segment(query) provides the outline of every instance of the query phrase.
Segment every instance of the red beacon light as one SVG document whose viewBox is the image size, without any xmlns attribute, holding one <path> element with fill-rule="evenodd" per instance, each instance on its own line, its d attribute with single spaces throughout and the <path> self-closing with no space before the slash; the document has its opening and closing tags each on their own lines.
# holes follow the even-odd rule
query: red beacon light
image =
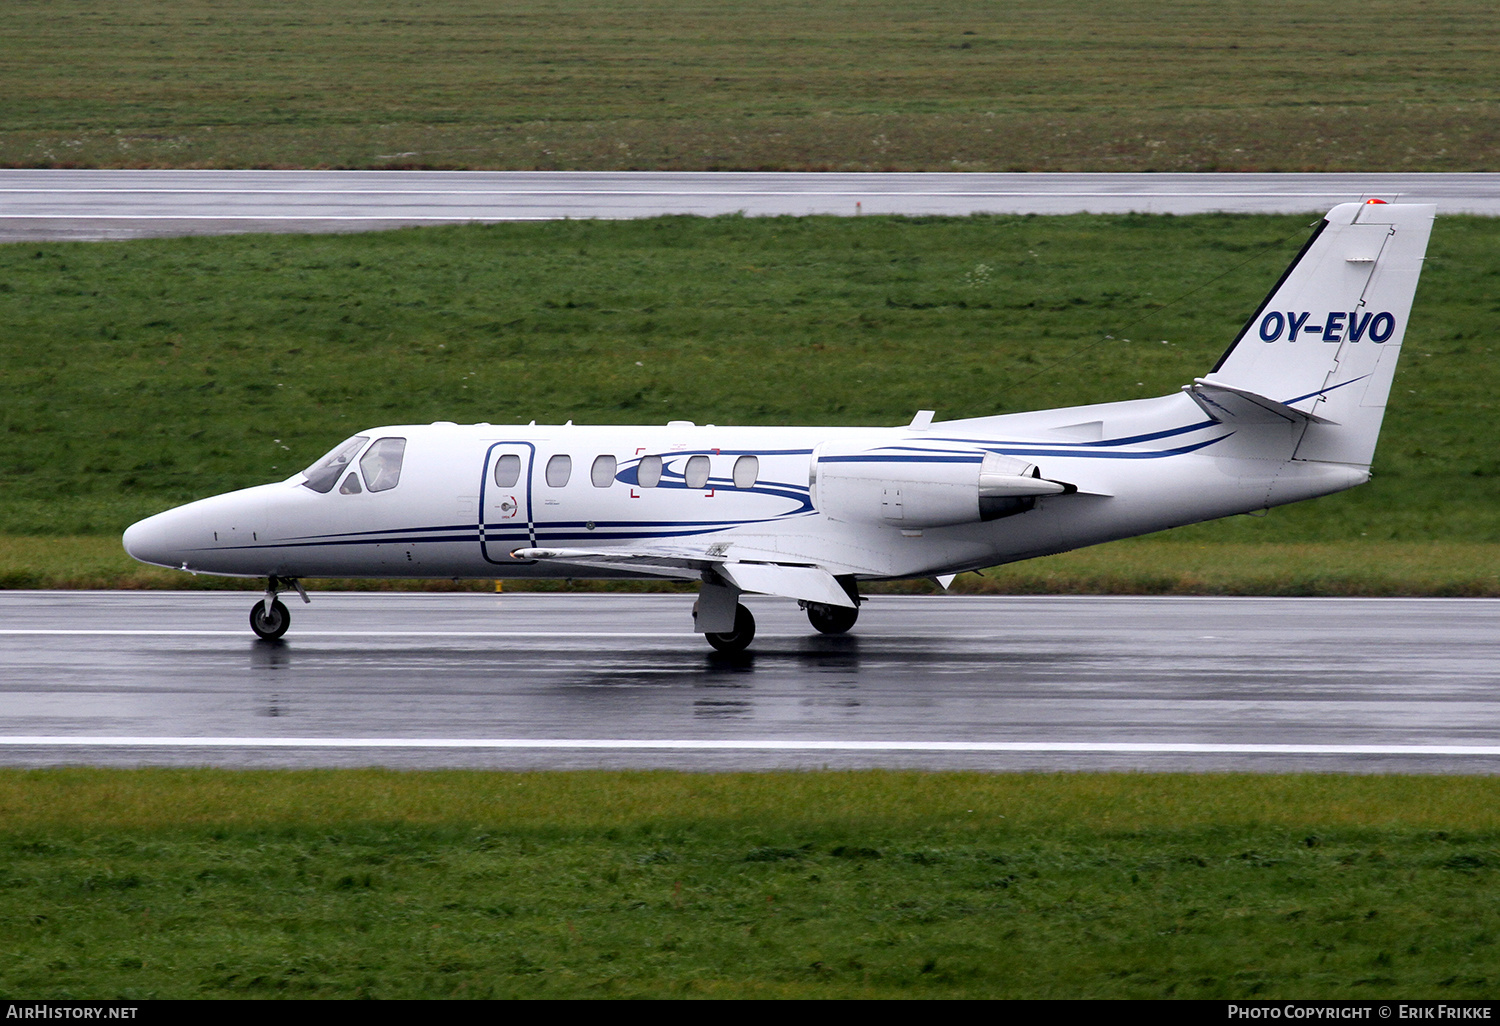
<svg viewBox="0 0 1500 1026">
<path fill-rule="evenodd" d="M 1387 205 L 1387 201 L 1381 199 L 1375 198 L 1370 199 L 1366 200 L 1366 204 L 1376 204 Z"/>
</svg>

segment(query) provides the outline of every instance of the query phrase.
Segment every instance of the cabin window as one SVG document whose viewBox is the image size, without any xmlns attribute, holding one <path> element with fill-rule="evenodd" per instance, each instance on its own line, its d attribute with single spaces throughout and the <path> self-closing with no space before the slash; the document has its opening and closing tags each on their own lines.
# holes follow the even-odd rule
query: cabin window
<svg viewBox="0 0 1500 1026">
<path fill-rule="evenodd" d="M 325 494 L 332 490 L 358 451 L 368 440 L 368 436 L 355 436 L 336 447 L 304 472 L 305 480 L 303 484 L 314 491 Z"/>
<path fill-rule="evenodd" d="M 495 461 L 493 476 L 496 486 L 503 488 L 509 488 L 515 486 L 519 479 L 521 467 L 521 461 L 518 454 L 504 454 Z"/>
<path fill-rule="evenodd" d="M 358 475 L 351 472 L 344 480 L 339 489 L 340 494 L 358 494 L 362 491 Z"/>
<path fill-rule="evenodd" d="M 688 460 L 684 474 L 686 486 L 693 489 L 701 489 L 706 488 L 710 474 L 710 459 L 704 455 L 694 455 Z"/>
<path fill-rule="evenodd" d="M 614 482 L 617 466 L 617 459 L 612 455 L 599 455 L 594 461 L 591 470 L 591 480 L 594 487 L 601 488 L 607 488 Z"/>
<path fill-rule="evenodd" d="M 546 466 L 545 479 L 548 486 L 556 488 L 564 487 L 569 481 L 571 474 L 571 456 L 563 454 L 551 456 Z"/>
<path fill-rule="evenodd" d="M 642 458 L 637 469 L 637 479 L 640 486 L 647 488 L 656 488 L 660 482 L 663 471 L 663 461 L 660 455 L 650 455 Z"/>
<path fill-rule="evenodd" d="M 743 455 L 736 460 L 733 470 L 733 481 L 736 489 L 751 489 L 757 481 L 759 467 L 758 458 L 752 455 Z"/>
<path fill-rule="evenodd" d="M 385 437 L 375 441 L 360 460 L 360 468 L 363 473 L 368 490 L 373 493 L 394 488 L 399 482 L 407 439 L 396 437 Z"/>
</svg>

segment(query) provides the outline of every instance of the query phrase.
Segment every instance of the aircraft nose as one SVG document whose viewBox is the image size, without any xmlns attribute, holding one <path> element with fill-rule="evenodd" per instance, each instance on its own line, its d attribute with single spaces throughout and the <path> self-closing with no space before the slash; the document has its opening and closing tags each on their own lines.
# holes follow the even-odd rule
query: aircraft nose
<svg viewBox="0 0 1500 1026">
<path fill-rule="evenodd" d="M 135 559 L 150 564 L 199 572 L 259 575 L 263 572 L 259 537 L 266 529 L 268 497 L 282 485 L 254 487 L 195 501 L 144 519 L 129 527 L 121 538 L 125 551 Z"/>
<path fill-rule="evenodd" d="M 132 524 L 123 534 L 122 543 L 127 554 L 139 561 L 150 564 L 173 567 L 180 566 L 182 561 L 178 557 L 171 542 L 163 513 Z"/>
</svg>

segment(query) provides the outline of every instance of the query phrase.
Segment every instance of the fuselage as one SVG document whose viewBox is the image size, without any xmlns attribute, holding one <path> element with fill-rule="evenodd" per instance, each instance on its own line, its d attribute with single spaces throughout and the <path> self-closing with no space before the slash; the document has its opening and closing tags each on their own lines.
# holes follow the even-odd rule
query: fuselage
<svg viewBox="0 0 1500 1026">
<path fill-rule="evenodd" d="M 1186 395 L 895 428 L 723 427 L 676 422 L 663 426 L 434 424 L 383 426 L 360 432 L 331 468 L 194 502 L 131 526 L 123 542 L 141 561 L 203 573 L 250 576 L 475 578 L 692 576 L 619 565 L 576 566 L 512 555 L 541 549 L 698 554 L 729 561 L 816 566 L 861 580 L 921 577 L 984 567 L 1339 491 L 1367 479 L 1366 467 L 1293 461 L 1296 440 L 1290 428 L 1233 426 L 1216 422 Z M 1015 501 L 998 515 L 965 514 L 980 497 L 980 476 L 999 462 L 1063 487 Z"/>
</svg>

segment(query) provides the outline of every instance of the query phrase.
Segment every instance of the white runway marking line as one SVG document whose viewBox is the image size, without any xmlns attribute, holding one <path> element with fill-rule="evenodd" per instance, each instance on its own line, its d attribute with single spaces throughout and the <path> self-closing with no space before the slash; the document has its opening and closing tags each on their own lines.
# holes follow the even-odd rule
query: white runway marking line
<svg viewBox="0 0 1500 1026">
<path fill-rule="evenodd" d="M 905 741 L 614 739 L 498 739 L 251 737 L 18 736 L 0 736 L 0 747 L 257 748 L 571 750 L 784 751 L 827 752 L 1026 753 L 1274 755 L 1500 756 L 1500 745 L 1231 744 L 1155 742 L 939 742 Z"/>
<path fill-rule="evenodd" d="M 562 218 L 545 216 L 527 216 L 409 215 L 394 213 L 375 215 L 348 215 L 304 214 L 292 213 L 261 215 L 211 213 L 180 215 L 154 214 L 135 215 L 125 214 L 82 214 L 66 213 L 44 214 L 0 214 L 0 220 L 90 220 L 95 222 L 149 220 L 162 221 L 335 221 L 345 222 L 379 221 L 486 222 L 522 221 L 550 221 Z M 600 216 L 589 218 L 594 220 L 617 219 L 631 219 L 623 215 L 619 217 Z"/>
<path fill-rule="evenodd" d="M 371 637 L 491 637 L 516 638 L 680 638 L 690 636 L 683 632 L 588 632 L 520 631 L 339 631 L 316 633 L 303 632 L 288 639 L 314 640 L 318 638 Z M 141 629 L 0 629 L 0 635 L 165 636 L 250 636 L 246 630 Z"/>
<path fill-rule="evenodd" d="M 737 189 L 684 191 L 680 190 L 511 188 L 507 189 L 430 189 L 390 190 L 362 189 L 260 189 L 117 187 L 103 186 L 96 188 L 0 187 L 0 193 L 47 195 L 93 195 L 108 196 L 130 194 L 328 196 L 370 195 L 487 197 L 492 196 L 668 196 L 676 198 L 757 196 L 904 197 L 1095 198 L 1144 198 L 1190 196 L 1194 198 L 1317 198 L 1343 195 L 1343 191 L 1332 187 L 1314 191 L 1186 191 L 1145 189 L 1108 191 L 1064 190 L 1057 191 L 991 190 L 889 190 L 876 188 L 820 190 L 769 190 Z"/>
</svg>

